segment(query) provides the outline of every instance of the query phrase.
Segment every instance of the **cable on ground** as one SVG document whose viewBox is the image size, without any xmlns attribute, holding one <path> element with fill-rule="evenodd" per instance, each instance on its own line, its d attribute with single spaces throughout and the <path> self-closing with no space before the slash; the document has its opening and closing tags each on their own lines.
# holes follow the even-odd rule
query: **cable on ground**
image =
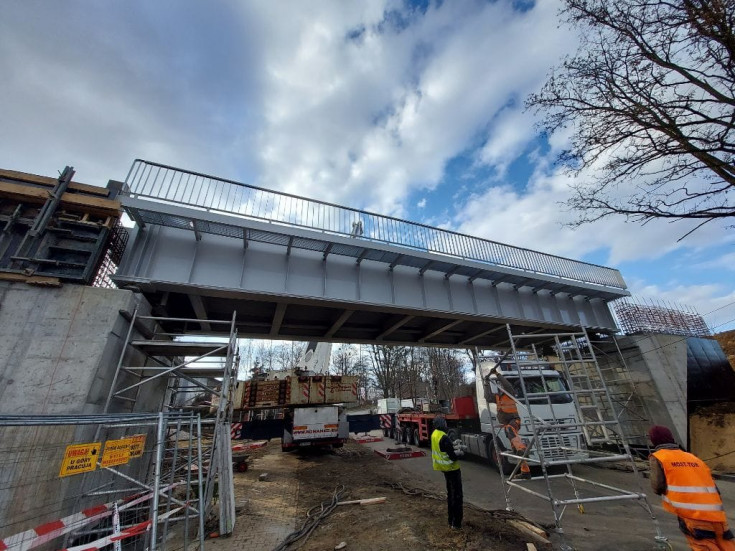
<svg viewBox="0 0 735 551">
<path fill-rule="evenodd" d="M 337 506 L 339 502 L 344 496 L 346 490 L 344 485 L 338 485 L 335 490 L 330 500 L 325 500 L 319 505 L 313 507 L 307 511 L 306 519 L 299 530 L 293 532 L 280 544 L 272 551 L 286 551 L 290 546 L 303 538 L 301 545 L 306 542 L 318 525 L 332 513 Z"/>
</svg>

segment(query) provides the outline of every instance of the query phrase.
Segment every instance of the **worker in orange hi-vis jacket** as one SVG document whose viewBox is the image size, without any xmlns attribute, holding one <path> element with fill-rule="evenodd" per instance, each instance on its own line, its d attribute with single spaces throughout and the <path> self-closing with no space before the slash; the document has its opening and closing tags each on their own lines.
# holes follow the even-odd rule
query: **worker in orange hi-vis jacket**
<svg viewBox="0 0 735 551">
<path fill-rule="evenodd" d="M 735 551 L 735 541 L 728 525 L 719 491 L 706 464 L 693 454 L 683 451 L 676 443 L 672 433 L 666 426 L 652 426 L 648 434 L 654 449 L 649 459 L 650 465 L 650 482 L 655 493 L 662 496 L 663 508 L 667 511 L 677 515 L 680 529 L 685 535 L 691 549 L 697 551 Z"/>
<path fill-rule="evenodd" d="M 497 417 L 500 424 L 502 424 L 507 437 L 515 454 L 523 456 L 527 448 L 519 434 L 521 426 L 521 421 L 515 399 L 515 390 L 511 383 L 499 372 L 499 364 L 491 369 L 490 374 L 495 373 L 499 388 L 499 392 L 495 393 L 495 400 L 497 408 Z M 520 467 L 520 474 L 519 478 L 530 478 L 531 474 L 530 469 L 526 461 L 522 461 Z"/>
</svg>

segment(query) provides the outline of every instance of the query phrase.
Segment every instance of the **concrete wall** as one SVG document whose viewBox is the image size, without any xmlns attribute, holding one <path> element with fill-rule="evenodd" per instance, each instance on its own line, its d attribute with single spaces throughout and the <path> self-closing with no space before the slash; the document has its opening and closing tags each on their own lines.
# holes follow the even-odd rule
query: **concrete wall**
<svg viewBox="0 0 735 551">
<path fill-rule="evenodd" d="M 143 312 L 149 311 L 148 303 L 129 291 L 68 285 L 57 288 L 40 288 L 18 283 L 0 282 L 0 413 L 39 414 L 99 413 L 103 410 L 129 324 L 119 313 L 120 309 L 132 312 L 138 304 Z M 137 409 L 159 411 L 161 397 L 154 391 L 152 401 L 143 396 Z M 143 360 L 139 358 L 125 358 L 129 366 Z M 115 407 L 124 411 L 131 407 L 117 402 Z"/>
<path fill-rule="evenodd" d="M 149 306 L 142 298 L 129 291 L 95 288 L 68 284 L 58 288 L 33 287 L 22 283 L 0 282 L 0 414 L 85 414 L 102 413 L 130 324 L 119 314 L 120 310 L 149 312 Z M 92 442 L 97 427 L 70 425 L 49 427 L 0 427 L 0 518 L 0 539 L 79 510 L 86 502 L 76 500 L 90 475 L 82 474 L 59 479 L 61 463 L 67 444 Z M 143 385 L 135 409 L 139 411 L 160 411 L 167 385 L 163 379 L 159 384 Z M 148 462 L 139 461 L 126 467 L 130 476 L 144 476 Z M 135 353 L 125 358 L 124 365 L 144 365 L 142 354 Z M 115 401 L 111 412 L 131 411 L 131 402 Z M 142 428 L 131 427 L 132 432 L 147 432 Z M 101 502 L 98 495 L 91 504 Z"/>
<path fill-rule="evenodd" d="M 635 335 L 619 338 L 620 346 L 639 395 L 645 403 L 650 415 L 650 424 L 659 424 L 668 426 L 683 446 L 687 444 L 687 403 L 686 399 L 687 381 L 687 353 L 686 340 L 679 336 L 665 335 Z"/>
</svg>

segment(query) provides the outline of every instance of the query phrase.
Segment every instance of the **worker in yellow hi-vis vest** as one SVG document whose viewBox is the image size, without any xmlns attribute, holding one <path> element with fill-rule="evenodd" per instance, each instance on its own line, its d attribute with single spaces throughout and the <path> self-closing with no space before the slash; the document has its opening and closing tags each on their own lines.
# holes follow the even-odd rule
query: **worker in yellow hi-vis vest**
<svg viewBox="0 0 735 551">
<path fill-rule="evenodd" d="M 463 517 L 463 494 L 460 465 L 457 459 L 464 454 L 462 447 L 458 444 L 456 448 L 448 436 L 446 419 L 441 416 L 436 416 L 433 421 L 434 430 L 431 435 L 431 445 L 433 469 L 443 472 L 445 478 L 447 493 L 448 521 L 450 527 L 457 530 L 461 528 Z"/>
<path fill-rule="evenodd" d="M 662 496 L 663 508 L 678 517 L 680 529 L 685 535 L 691 549 L 695 551 L 735 551 L 735 541 L 728 525 L 719 491 L 706 464 L 693 454 L 683 451 L 676 443 L 672 433 L 666 426 L 653 426 L 649 431 L 649 438 L 655 449 L 649 458 L 650 466 L 650 482 L 655 493 Z"/>
</svg>

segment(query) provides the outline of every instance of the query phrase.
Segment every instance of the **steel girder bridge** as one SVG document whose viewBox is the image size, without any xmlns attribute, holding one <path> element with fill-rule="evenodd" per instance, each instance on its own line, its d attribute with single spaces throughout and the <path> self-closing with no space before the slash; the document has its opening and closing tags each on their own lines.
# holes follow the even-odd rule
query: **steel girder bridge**
<svg viewBox="0 0 735 551">
<path fill-rule="evenodd" d="M 138 159 L 129 170 L 121 199 L 124 208 L 136 224 L 114 281 L 118 286 L 143 293 L 158 315 L 168 317 L 171 332 L 217 333 L 217 326 L 209 320 L 229 320 L 235 310 L 238 337 L 345 342 L 488 348 L 508 346 L 507 323 L 515 335 L 579 329 L 611 334 L 617 329 L 607 302 L 630 294 L 618 270 L 516 247 L 403 220 L 274 191 Z"/>
</svg>

